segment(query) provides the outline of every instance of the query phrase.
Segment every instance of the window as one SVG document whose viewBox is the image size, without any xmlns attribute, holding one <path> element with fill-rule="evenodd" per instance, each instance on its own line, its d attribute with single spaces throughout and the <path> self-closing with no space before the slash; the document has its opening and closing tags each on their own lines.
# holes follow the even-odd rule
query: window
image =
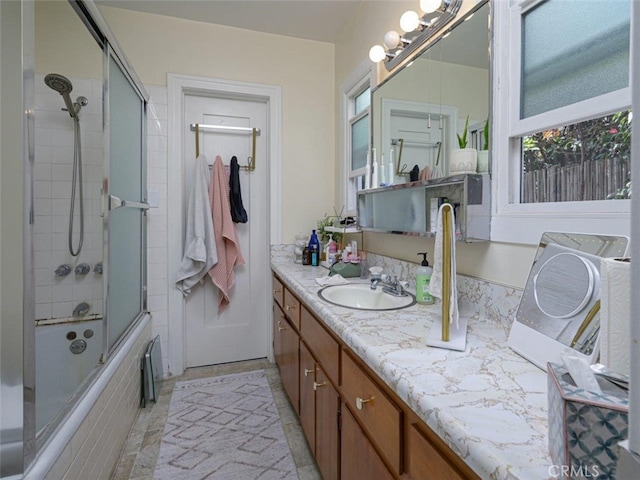
<svg viewBox="0 0 640 480">
<path fill-rule="evenodd" d="M 371 92 L 368 85 L 365 89 L 350 99 L 349 137 L 350 151 L 350 170 L 348 176 L 347 202 L 349 211 L 354 211 L 357 204 L 357 194 L 364 186 L 366 159 L 370 144 L 370 102 Z"/>
<path fill-rule="evenodd" d="M 629 235 L 629 204 L 627 200 L 630 186 L 631 95 L 629 85 L 630 57 L 630 0 L 513 0 L 496 4 L 494 44 L 495 72 L 494 91 L 494 213 L 492 239 L 535 244 L 545 230 L 604 232 Z"/>
<path fill-rule="evenodd" d="M 357 195 L 360 190 L 364 189 L 365 169 L 367 158 L 367 154 L 370 150 L 371 133 L 370 128 L 371 119 L 370 114 L 371 86 L 371 63 L 367 61 L 361 65 L 345 83 L 343 87 L 344 138 L 344 172 L 345 184 L 344 197 L 345 205 L 344 214 L 355 215 L 357 211 Z"/>
</svg>

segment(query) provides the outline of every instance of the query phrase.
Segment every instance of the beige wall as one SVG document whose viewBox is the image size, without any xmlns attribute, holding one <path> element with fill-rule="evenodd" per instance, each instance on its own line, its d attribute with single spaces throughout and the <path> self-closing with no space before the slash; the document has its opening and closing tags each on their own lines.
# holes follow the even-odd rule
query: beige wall
<svg viewBox="0 0 640 480">
<path fill-rule="evenodd" d="M 333 100 L 335 92 L 334 77 L 334 45 L 215 25 L 105 7 L 102 11 L 111 28 L 143 83 L 154 85 L 166 85 L 167 72 L 282 86 L 282 242 L 291 243 L 298 232 L 309 232 L 326 212 L 331 212 L 335 195 L 334 176 L 335 113 Z"/>
<path fill-rule="evenodd" d="M 409 2 L 378 1 L 364 3 L 357 16 L 349 21 L 337 39 L 336 44 L 336 105 L 340 105 L 341 95 L 339 88 L 357 66 L 368 59 L 368 51 L 372 45 L 381 43 L 385 32 L 392 29 L 397 30 L 400 16 L 406 10 L 416 8 L 417 1 Z M 457 244 L 457 262 L 458 272 L 510 286 L 524 287 L 535 252 L 535 246 L 490 242 L 474 244 Z M 364 248 L 374 252 L 416 262 L 419 258 L 416 253 L 426 250 L 433 253 L 433 241 L 425 238 L 370 233 L 364 235 Z M 387 76 L 383 66 L 373 66 L 380 70 L 377 75 L 380 80 Z M 342 203 L 342 192 L 336 191 L 336 203 Z M 336 185 L 342 170 L 336 165 Z M 336 143 L 336 152 L 341 152 L 341 146 Z M 336 130 L 336 139 L 340 138 L 340 132 Z"/>
</svg>

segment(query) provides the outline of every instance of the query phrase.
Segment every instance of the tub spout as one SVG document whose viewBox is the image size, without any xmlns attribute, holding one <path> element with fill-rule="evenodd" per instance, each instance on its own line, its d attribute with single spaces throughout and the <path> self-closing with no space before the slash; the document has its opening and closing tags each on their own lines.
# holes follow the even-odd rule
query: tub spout
<svg viewBox="0 0 640 480">
<path fill-rule="evenodd" d="M 73 311 L 73 316 L 75 317 L 79 317 L 84 316 L 89 312 L 91 308 L 89 304 L 85 302 L 81 302 L 83 303 L 78 304 Z"/>
</svg>

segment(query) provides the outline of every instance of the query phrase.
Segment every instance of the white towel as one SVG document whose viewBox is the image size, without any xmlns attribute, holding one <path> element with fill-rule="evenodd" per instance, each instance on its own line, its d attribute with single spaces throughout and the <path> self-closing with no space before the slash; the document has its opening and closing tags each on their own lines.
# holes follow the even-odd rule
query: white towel
<svg viewBox="0 0 640 480">
<path fill-rule="evenodd" d="M 340 274 L 335 274 L 337 275 L 316 278 L 316 283 L 321 286 L 338 285 L 350 284 L 350 281 L 346 279 Z"/>
<path fill-rule="evenodd" d="M 185 247 L 182 261 L 176 281 L 178 287 L 185 296 L 189 295 L 193 286 L 199 282 L 218 261 L 217 250 L 215 242 L 213 221 L 209 197 L 209 183 L 210 175 L 208 165 L 204 155 L 200 155 L 195 162 L 195 168 L 194 177 L 187 208 L 187 220 L 185 236 Z"/>
<path fill-rule="evenodd" d="M 450 323 L 455 325 L 457 329 L 459 316 L 457 296 L 456 265 L 455 234 L 455 219 L 453 207 L 448 204 L 444 204 L 439 207 L 437 222 L 437 227 L 434 252 L 433 269 L 429 285 L 429 290 L 432 295 L 437 298 L 442 299 L 442 287 L 443 247 L 444 243 L 442 211 L 445 205 L 449 205 L 451 209 L 451 222 L 450 226 L 451 264 L 450 311 Z"/>
</svg>

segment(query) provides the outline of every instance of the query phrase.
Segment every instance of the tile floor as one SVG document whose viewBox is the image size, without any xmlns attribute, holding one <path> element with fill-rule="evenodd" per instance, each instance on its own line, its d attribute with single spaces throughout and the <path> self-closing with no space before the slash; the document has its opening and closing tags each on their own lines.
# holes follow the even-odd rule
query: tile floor
<svg viewBox="0 0 640 480">
<path fill-rule="evenodd" d="M 151 404 L 140 410 L 123 450 L 118 465 L 110 480 L 152 480 L 156 461 L 159 451 L 172 393 L 176 381 L 194 379 L 250 371 L 258 369 L 265 369 L 295 463 L 297 467 L 299 480 L 320 480 L 321 476 L 305 438 L 299 421 L 282 387 L 277 366 L 264 359 L 189 369 L 180 377 L 164 380 L 157 403 Z"/>
</svg>

